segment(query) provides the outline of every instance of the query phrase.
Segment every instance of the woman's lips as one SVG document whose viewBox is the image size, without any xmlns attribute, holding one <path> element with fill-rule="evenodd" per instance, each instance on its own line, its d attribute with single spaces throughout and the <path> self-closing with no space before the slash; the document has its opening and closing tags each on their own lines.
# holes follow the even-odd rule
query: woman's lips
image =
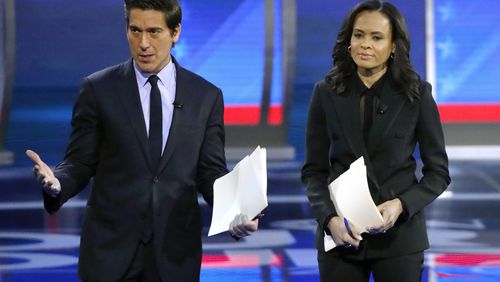
<svg viewBox="0 0 500 282">
<path fill-rule="evenodd" d="M 371 59 L 373 56 L 373 55 L 365 53 L 361 53 L 357 55 L 363 60 Z"/>
</svg>

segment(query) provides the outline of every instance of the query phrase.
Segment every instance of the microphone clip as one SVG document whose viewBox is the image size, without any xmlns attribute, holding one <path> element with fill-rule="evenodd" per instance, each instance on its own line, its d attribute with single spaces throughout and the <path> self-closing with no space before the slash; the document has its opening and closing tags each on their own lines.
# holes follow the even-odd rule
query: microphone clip
<svg viewBox="0 0 500 282">
<path fill-rule="evenodd" d="M 171 104 L 173 105 L 175 109 L 181 109 L 183 108 L 183 104 L 178 103 L 178 102 L 175 101 Z"/>
</svg>

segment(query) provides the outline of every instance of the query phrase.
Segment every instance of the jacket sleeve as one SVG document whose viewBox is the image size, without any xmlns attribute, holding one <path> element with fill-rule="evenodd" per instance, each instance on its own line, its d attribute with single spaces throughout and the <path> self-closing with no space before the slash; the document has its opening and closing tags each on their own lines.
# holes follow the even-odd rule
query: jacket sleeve
<svg viewBox="0 0 500 282">
<path fill-rule="evenodd" d="M 322 227 L 326 226 L 327 222 L 331 217 L 336 215 L 335 208 L 330 198 L 328 189 L 329 169 L 329 155 L 330 143 L 328 133 L 325 113 L 321 101 L 321 83 L 317 83 L 314 88 L 313 93 L 309 107 L 306 132 L 305 162 L 302 169 L 302 181 L 305 186 L 309 202 L 313 212 L 320 226 Z"/>
<path fill-rule="evenodd" d="M 48 212 L 52 213 L 58 210 L 62 204 L 84 189 L 95 172 L 101 135 L 100 126 L 97 107 L 94 94 L 89 80 L 85 79 L 82 83 L 78 99 L 73 109 L 73 114 L 71 123 L 72 129 L 69 144 L 66 151 L 64 159 L 55 169 L 54 174 L 61 184 L 61 192 L 59 196 L 56 200 L 48 195 L 44 195 L 44 203 Z"/>
<path fill-rule="evenodd" d="M 451 181 L 448 169 L 448 159 L 445 147 L 443 132 L 437 107 L 435 102 L 431 94 L 431 85 L 426 82 L 421 85 L 420 110 L 416 130 L 416 136 L 420 151 L 420 155 L 423 163 L 422 171 L 423 175 L 419 182 L 402 194 L 398 196 L 402 201 L 405 207 L 407 214 L 407 218 L 410 218 L 421 210 L 435 199 L 447 188 Z"/>
<path fill-rule="evenodd" d="M 224 145 L 225 147 L 225 139 L 224 122 L 223 118 L 224 114 L 224 106 L 222 92 L 218 88 L 215 101 L 212 106 L 205 131 L 205 135 L 201 149 L 198 164 L 197 187 L 198 191 L 203 195 L 205 201 L 211 206 L 213 205 L 213 184 L 216 179 L 226 174 L 227 172 Z"/>
</svg>

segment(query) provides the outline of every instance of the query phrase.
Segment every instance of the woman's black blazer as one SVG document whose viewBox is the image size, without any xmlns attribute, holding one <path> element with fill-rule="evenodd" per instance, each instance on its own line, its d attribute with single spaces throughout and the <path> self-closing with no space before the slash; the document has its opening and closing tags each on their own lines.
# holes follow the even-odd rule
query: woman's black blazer
<svg viewBox="0 0 500 282">
<path fill-rule="evenodd" d="M 340 95 L 334 92 L 324 80 L 316 83 L 309 108 L 307 125 L 305 162 L 302 171 L 302 178 L 312 210 L 318 222 L 316 233 L 316 245 L 319 251 L 324 251 L 323 232 L 327 222 L 336 212 L 328 191 L 328 184 L 349 168 L 350 164 L 361 156 L 365 159 L 371 195 L 377 205 L 397 197 L 401 200 L 404 206 L 404 211 L 394 226 L 384 234 L 372 235 L 364 234 L 361 246 L 358 250 L 341 248 L 335 248 L 332 252 L 343 253 L 348 256 L 370 258 L 398 256 L 424 250 L 429 247 L 423 209 L 441 194 L 449 184 L 448 159 L 446 153 L 442 128 L 437 107 L 431 93 L 431 85 L 423 80 L 420 84 L 420 97 L 412 102 L 398 91 L 393 81 L 388 78 L 382 88 L 378 105 L 383 107 L 384 111 L 376 111 L 366 145 L 363 136 L 360 115 L 360 100 L 359 95 L 344 93 Z M 416 177 L 417 162 L 413 156 L 417 143 L 423 165 L 421 179 Z"/>
</svg>

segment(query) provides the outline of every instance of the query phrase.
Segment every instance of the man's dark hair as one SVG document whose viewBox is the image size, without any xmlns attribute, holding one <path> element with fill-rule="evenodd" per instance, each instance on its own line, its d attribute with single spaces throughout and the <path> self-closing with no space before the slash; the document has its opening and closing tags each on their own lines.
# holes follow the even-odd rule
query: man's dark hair
<svg viewBox="0 0 500 282">
<path fill-rule="evenodd" d="M 182 17 L 182 13 L 181 8 L 177 0 L 124 0 L 125 8 L 125 16 L 128 27 L 129 21 L 130 11 L 133 9 L 150 10 L 154 10 L 159 11 L 164 13 L 166 24 L 170 30 L 173 35 L 175 30 L 181 23 Z"/>
<path fill-rule="evenodd" d="M 419 82 L 420 78 L 411 65 L 409 52 L 410 48 L 410 41 L 407 26 L 403 16 L 395 6 L 386 2 L 369 0 L 361 3 L 354 7 L 345 19 L 337 37 L 336 43 L 332 52 L 333 68 L 327 73 L 326 80 L 331 87 L 340 95 L 346 91 L 348 77 L 356 73 L 356 65 L 353 60 L 348 51 L 355 21 L 357 16 L 362 12 L 367 11 L 379 12 L 386 16 L 390 21 L 392 32 L 392 39 L 395 45 L 395 51 L 388 62 L 388 67 L 396 84 L 408 98 L 412 101 L 420 96 L 419 87 Z"/>
</svg>

